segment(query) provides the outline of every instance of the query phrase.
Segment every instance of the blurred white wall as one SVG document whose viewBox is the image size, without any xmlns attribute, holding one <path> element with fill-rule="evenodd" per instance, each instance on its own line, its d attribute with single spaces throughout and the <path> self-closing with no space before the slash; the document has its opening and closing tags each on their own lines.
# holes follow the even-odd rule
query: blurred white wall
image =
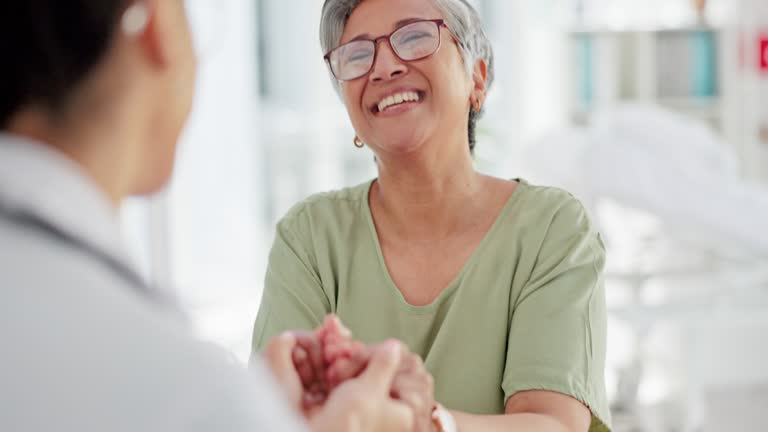
<svg viewBox="0 0 768 432">
<path fill-rule="evenodd" d="M 266 239 L 264 226 L 259 223 L 259 213 L 264 197 L 257 180 L 260 166 L 258 133 L 259 128 L 256 51 L 255 12 L 254 2 L 249 0 L 189 1 L 188 6 L 199 52 L 199 73 L 196 98 L 192 114 L 180 146 L 176 172 L 172 184 L 165 197 L 167 212 L 166 221 L 171 282 L 202 335 L 214 339 L 243 356 L 249 327 L 260 297 Z"/>
</svg>

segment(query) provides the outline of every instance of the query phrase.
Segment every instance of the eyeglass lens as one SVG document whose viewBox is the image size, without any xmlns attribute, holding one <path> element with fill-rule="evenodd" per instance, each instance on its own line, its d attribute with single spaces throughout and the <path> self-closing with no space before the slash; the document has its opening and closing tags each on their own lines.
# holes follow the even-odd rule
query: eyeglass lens
<svg viewBox="0 0 768 432">
<path fill-rule="evenodd" d="M 405 25 L 390 35 L 389 40 L 392 48 L 398 57 L 404 61 L 412 61 L 424 58 L 434 53 L 439 46 L 440 39 L 439 34 L 439 26 L 434 21 L 420 21 Z M 376 42 L 369 40 L 359 40 L 350 42 L 339 47 L 332 52 L 329 59 L 332 71 L 339 80 L 351 80 L 362 76 L 369 72 L 375 60 Z"/>
</svg>

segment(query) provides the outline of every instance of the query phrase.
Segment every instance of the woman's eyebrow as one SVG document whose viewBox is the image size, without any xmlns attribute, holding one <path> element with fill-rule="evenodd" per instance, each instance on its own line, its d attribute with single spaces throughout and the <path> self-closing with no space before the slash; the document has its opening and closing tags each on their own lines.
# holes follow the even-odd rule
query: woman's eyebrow
<svg viewBox="0 0 768 432">
<path fill-rule="evenodd" d="M 408 18 L 397 21 L 393 26 L 393 31 L 402 26 L 418 21 L 422 21 L 426 18 L 415 17 L 411 17 L 413 18 Z M 360 34 L 349 40 L 349 42 L 361 40 L 372 40 L 372 36 L 368 33 Z"/>
</svg>

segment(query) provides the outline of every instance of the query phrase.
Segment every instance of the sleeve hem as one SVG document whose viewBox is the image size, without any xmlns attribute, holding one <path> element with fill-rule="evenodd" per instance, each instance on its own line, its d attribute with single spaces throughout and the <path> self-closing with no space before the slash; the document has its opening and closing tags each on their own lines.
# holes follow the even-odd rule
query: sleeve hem
<svg viewBox="0 0 768 432">
<path fill-rule="evenodd" d="M 611 432 L 610 424 L 611 420 L 607 407 L 601 407 L 597 399 L 593 396 L 593 392 L 588 391 L 585 387 L 576 383 L 569 383 L 551 376 L 547 377 L 537 373 L 538 379 L 531 380 L 530 378 L 525 382 L 521 382 L 508 386 L 503 386 L 504 398 L 504 404 L 512 396 L 520 392 L 537 390 L 548 391 L 557 393 L 574 398 L 584 404 L 590 411 L 592 415 L 592 423 L 589 430 L 591 432 Z"/>
</svg>

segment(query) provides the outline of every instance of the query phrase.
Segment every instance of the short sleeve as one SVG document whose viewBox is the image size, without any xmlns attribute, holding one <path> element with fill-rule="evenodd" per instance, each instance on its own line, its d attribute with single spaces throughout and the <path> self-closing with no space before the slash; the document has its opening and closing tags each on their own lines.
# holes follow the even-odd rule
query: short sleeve
<svg viewBox="0 0 768 432">
<path fill-rule="evenodd" d="M 547 390 L 569 395 L 579 400 L 589 407 L 595 417 L 607 425 L 610 421 L 605 392 L 604 373 L 606 342 L 606 312 L 604 286 L 602 277 L 605 261 L 605 250 L 600 236 L 593 228 L 582 205 L 570 196 L 553 213 L 541 242 L 530 278 L 513 301 L 513 311 L 508 339 L 507 354 L 502 386 L 506 399 L 518 392 L 529 390 Z M 593 431 L 598 422 L 593 419 Z"/>
<path fill-rule="evenodd" d="M 302 241 L 295 227 L 284 220 L 278 226 L 275 239 L 270 253 L 262 300 L 254 326 L 252 345 L 254 353 L 262 349 L 271 338 L 287 330 L 310 330 L 319 326 L 327 314 L 331 313 L 331 302 L 323 290 L 319 276 L 310 254 L 311 246 L 307 241 Z"/>
</svg>

